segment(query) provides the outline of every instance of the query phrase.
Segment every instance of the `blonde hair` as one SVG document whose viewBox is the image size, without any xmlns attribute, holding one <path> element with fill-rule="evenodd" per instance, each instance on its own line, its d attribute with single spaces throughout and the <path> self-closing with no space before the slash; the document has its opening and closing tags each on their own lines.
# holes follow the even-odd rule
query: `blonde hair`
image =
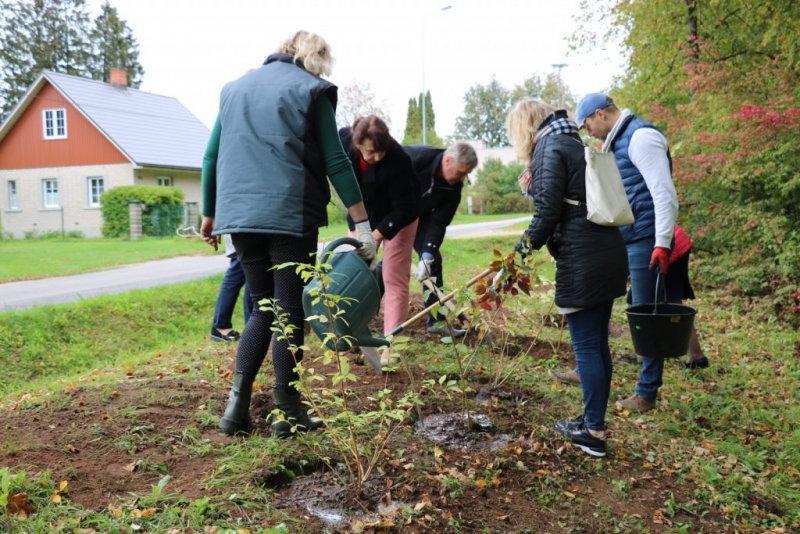
<svg viewBox="0 0 800 534">
<path fill-rule="evenodd" d="M 292 55 L 295 61 L 301 61 L 306 70 L 318 76 L 327 76 L 331 74 L 333 63 L 334 61 L 330 51 L 330 47 L 322 37 L 314 33 L 302 30 L 297 32 L 291 37 L 284 41 L 279 47 L 277 52 Z"/>
<path fill-rule="evenodd" d="M 526 164 L 531 161 L 537 131 L 548 116 L 553 112 L 555 108 L 539 100 L 529 98 L 518 101 L 507 114 L 506 125 L 508 138 L 518 157 Z"/>
</svg>

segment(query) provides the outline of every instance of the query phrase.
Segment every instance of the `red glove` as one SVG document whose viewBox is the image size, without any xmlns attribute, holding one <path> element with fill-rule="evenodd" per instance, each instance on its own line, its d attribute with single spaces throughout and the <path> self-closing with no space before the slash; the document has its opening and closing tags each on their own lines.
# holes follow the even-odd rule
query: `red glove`
<svg viewBox="0 0 800 534">
<path fill-rule="evenodd" d="M 669 261 L 669 249 L 665 247 L 655 247 L 652 254 L 650 264 L 650 269 L 653 269 L 657 264 L 660 265 L 661 271 L 663 274 L 667 274 Z"/>
</svg>

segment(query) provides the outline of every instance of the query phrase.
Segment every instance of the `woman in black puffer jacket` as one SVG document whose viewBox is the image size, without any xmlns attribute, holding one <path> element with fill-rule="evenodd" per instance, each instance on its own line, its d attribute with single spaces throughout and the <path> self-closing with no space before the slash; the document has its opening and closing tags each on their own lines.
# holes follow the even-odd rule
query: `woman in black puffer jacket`
<svg viewBox="0 0 800 534">
<path fill-rule="evenodd" d="M 608 341 L 608 329 L 614 299 L 626 293 L 627 253 L 622 235 L 617 228 L 596 225 L 586 219 L 585 167 L 584 148 L 576 124 L 568 119 L 566 111 L 556 110 L 540 101 L 527 99 L 517 103 L 509 113 L 507 120 L 509 139 L 520 157 L 530 163 L 531 178 L 528 192 L 535 201 L 535 214 L 515 249 L 522 257 L 546 245 L 557 264 L 555 301 L 562 314 L 566 314 L 584 396 L 584 414 L 576 419 L 556 422 L 555 429 L 584 451 L 594 456 L 604 456 L 606 452 L 605 429 L 605 414 L 610 392 L 612 365 Z"/>
</svg>

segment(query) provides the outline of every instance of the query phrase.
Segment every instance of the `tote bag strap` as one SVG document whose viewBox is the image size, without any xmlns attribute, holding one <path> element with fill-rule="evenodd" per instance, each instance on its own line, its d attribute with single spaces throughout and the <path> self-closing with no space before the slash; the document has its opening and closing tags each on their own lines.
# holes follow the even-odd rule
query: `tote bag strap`
<svg viewBox="0 0 800 534">
<path fill-rule="evenodd" d="M 577 200 L 571 199 L 565 197 L 562 202 L 569 204 L 569 205 L 578 206 L 586 205 L 586 203 L 581 202 Z M 587 145 L 581 140 L 580 140 L 573 138 L 575 137 L 569 136 L 570 138 L 580 145 L 585 149 Z"/>
</svg>

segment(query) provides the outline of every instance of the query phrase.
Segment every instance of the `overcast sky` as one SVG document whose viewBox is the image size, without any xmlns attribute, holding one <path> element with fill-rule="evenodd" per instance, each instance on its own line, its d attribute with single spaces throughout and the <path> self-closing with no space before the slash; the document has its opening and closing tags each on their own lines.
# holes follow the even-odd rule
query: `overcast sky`
<svg viewBox="0 0 800 534">
<path fill-rule="evenodd" d="M 141 90 L 176 97 L 209 128 L 217 115 L 220 88 L 227 82 L 260 65 L 282 40 L 301 29 L 317 32 L 330 43 L 336 62 L 330 79 L 340 87 L 355 79 L 369 82 L 376 97 L 384 102 L 391 117 L 393 134 L 402 138 L 408 99 L 422 91 L 424 56 L 425 88 L 430 90 L 436 116 L 437 135 L 446 136 L 452 134 L 456 117 L 463 111 L 462 97 L 472 85 L 488 83 L 493 76 L 509 89 L 535 73 L 543 77 L 557 64 L 566 63 L 561 78 L 577 96 L 610 88 L 613 76 L 620 73 L 623 61 L 615 47 L 582 55 L 570 54 L 565 38 L 573 31 L 580 0 L 114 0 L 109 0 L 132 29 L 140 47 L 140 61 L 146 71 Z M 96 16 L 103 0 L 89 0 L 90 11 Z"/>
</svg>

